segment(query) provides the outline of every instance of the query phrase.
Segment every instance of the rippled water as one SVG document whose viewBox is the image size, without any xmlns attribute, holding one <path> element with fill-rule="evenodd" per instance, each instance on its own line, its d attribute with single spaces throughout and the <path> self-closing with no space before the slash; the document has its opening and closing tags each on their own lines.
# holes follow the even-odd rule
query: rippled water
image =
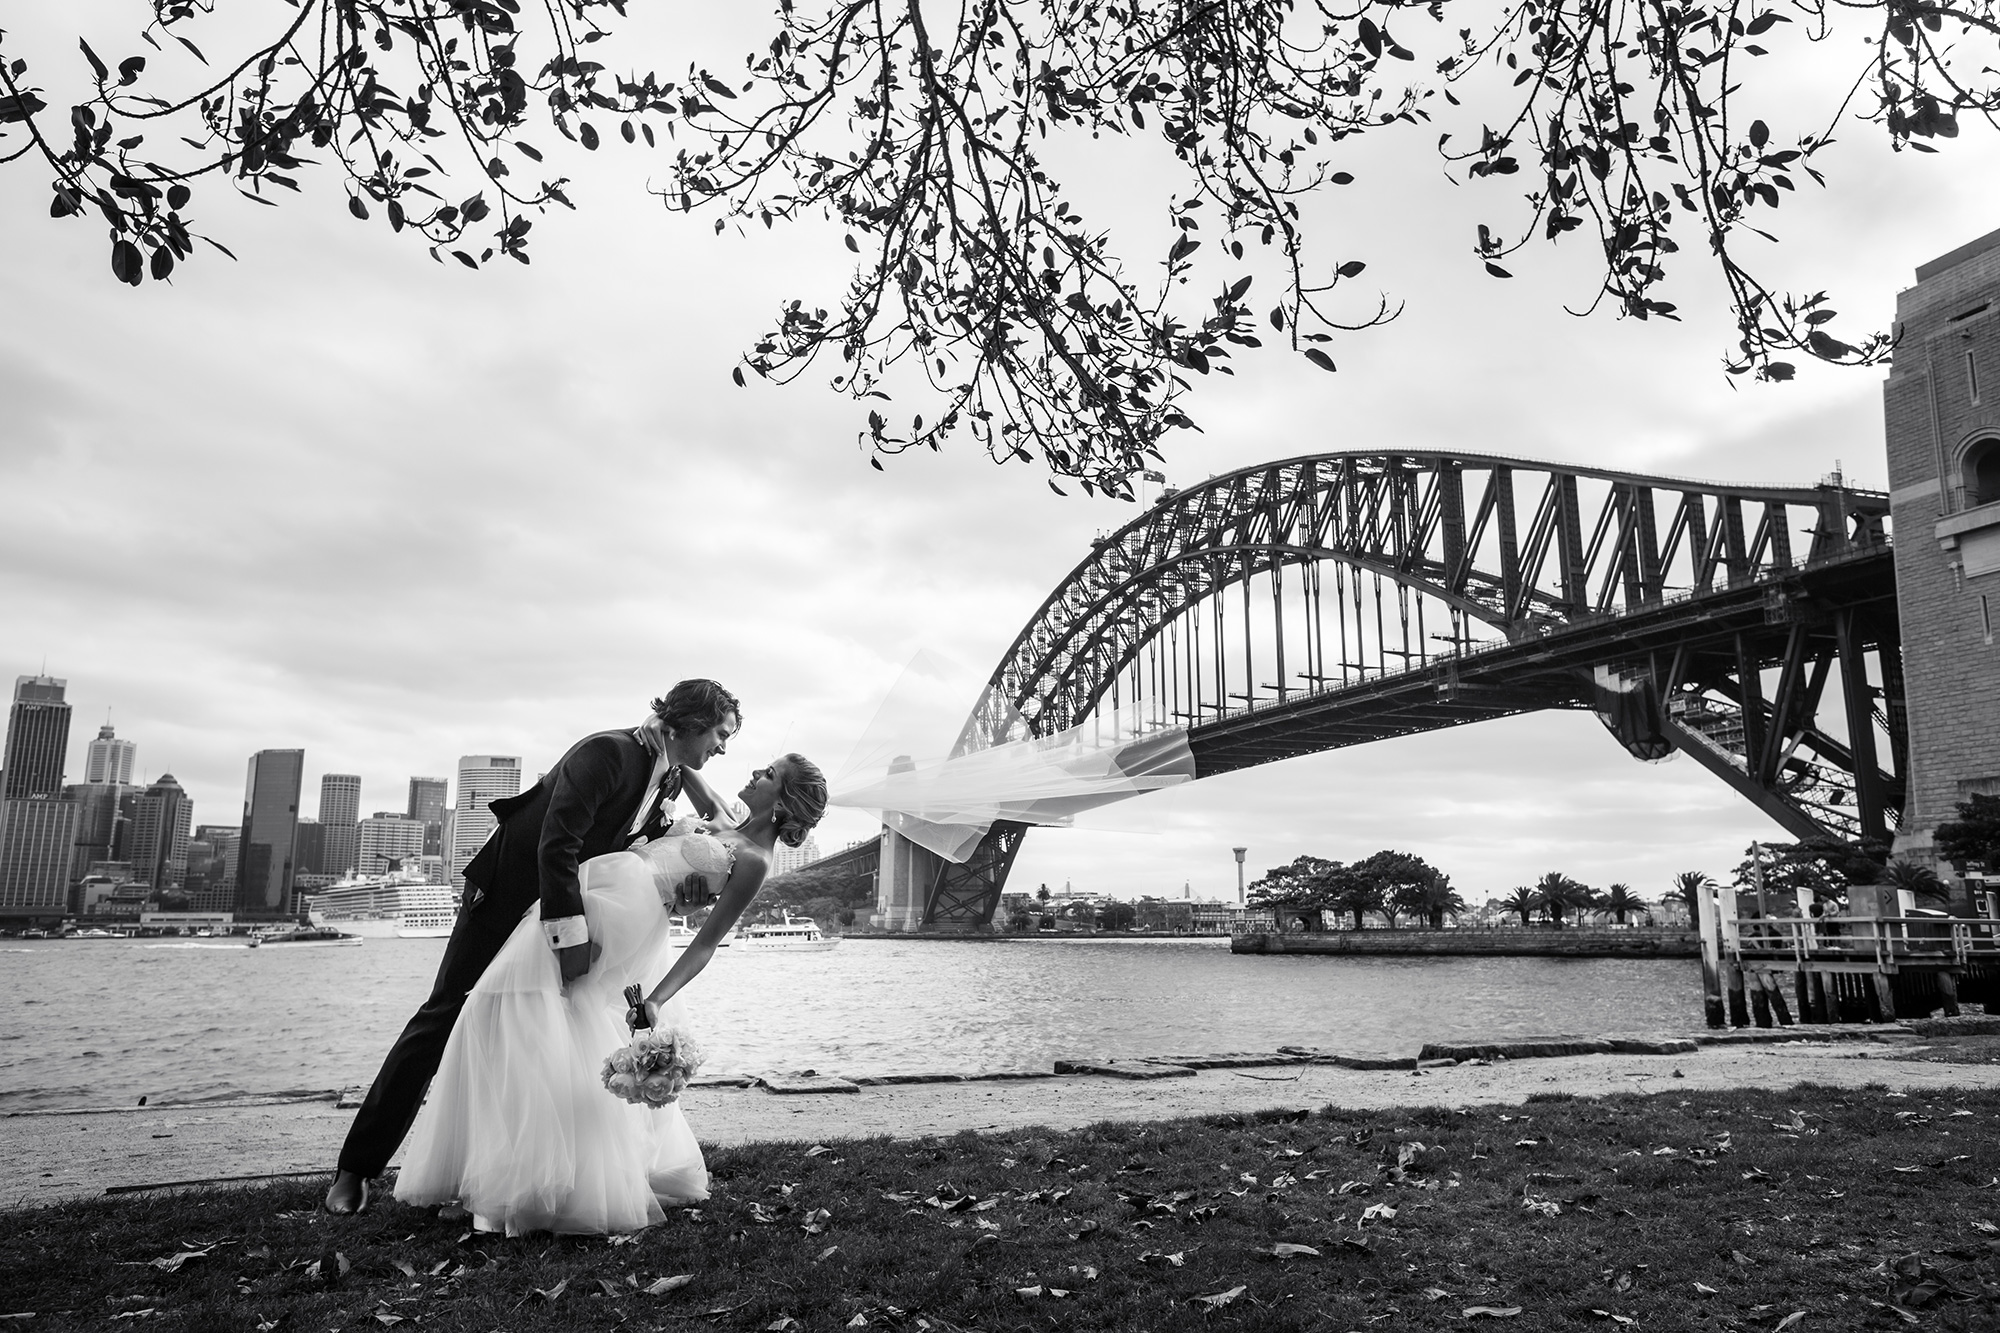
<svg viewBox="0 0 2000 1333">
<path fill-rule="evenodd" d="M 1224 940 L 941 942 L 849 939 L 830 952 L 790 954 L 724 950 L 688 993 L 711 1054 L 711 1073 L 813 1068 L 843 1074 L 1044 1068 L 1059 1056 L 1141 1056 L 1272 1049 L 1285 1043 L 1413 1052 L 1420 1042 L 1502 1034 L 1690 1029 L 1701 1023 L 1698 964 L 1687 960 L 1453 959 L 1231 956 Z M 244 948 L 210 941 L 0 942 L 0 1109 L 196 1099 L 366 1084 L 399 1028 L 428 989 L 443 940 L 370 940 L 358 948 Z"/>
</svg>

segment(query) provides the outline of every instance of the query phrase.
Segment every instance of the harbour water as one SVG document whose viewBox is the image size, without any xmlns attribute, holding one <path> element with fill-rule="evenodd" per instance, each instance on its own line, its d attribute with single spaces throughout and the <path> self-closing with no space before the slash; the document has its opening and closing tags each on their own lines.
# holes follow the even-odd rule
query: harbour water
<svg viewBox="0 0 2000 1333">
<path fill-rule="evenodd" d="M 1138 1056 L 1268 1049 L 1293 1044 L 1413 1053 L 1419 1042 L 1496 1035 L 1692 1030 L 1702 1023 L 1697 962 L 1682 960 L 1291 957 L 1231 956 L 1225 939 L 1035 940 L 972 943 L 855 939 L 820 954 L 723 950 L 688 994 L 715 1073 L 811 1069 L 846 1075 L 1046 1068 L 1059 1056 Z M 365 1085 L 393 1037 L 429 987 L 444 940 L 370 940 L 358 948 L 248 948 L 223 941 L 156 940 L 0 941 L 0 1111 L 212 1099 Z"/>
</svg>

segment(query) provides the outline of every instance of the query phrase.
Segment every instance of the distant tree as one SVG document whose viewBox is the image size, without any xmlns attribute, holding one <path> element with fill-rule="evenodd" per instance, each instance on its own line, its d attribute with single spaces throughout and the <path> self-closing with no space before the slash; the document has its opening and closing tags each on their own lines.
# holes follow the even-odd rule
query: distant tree
<svg viewBox="0 0 2000 1333">
<path fill-rule="evenodd" d="M 1849 885 L 1879 882 L 1887 852 L 1880 843 L 1845 842 L 1826 837 L 1791 843 L 1757 843 L 1733 871 L 1733 886 L 1739 891 L 1751 891 L 1757 886 L 1753 867 L 1761 867 L 1766 894 L 1792 898 L 1802 888 L 1821 900 L 1845 899 Z"/>
<path fill-rule="evenodd" d="M 1010 911 L 1006 920 L 1007 929 L 1011 931 L 1020 932 L 1032 929 L 1034 920 L 1033 914 L 1024 906 L 1017 906 Z"/>
<path fill-rule="evenodd" d="M 998 459 L 1040 457 L 1056 475 L 1125 496 L 1168 432 L 1194 426 L 1182 407 L 1190 384 L 1273 334 L 1322 371 L 1336 368 L 1322 344 L 1393 315 L 1387 297 L 1354 293 L 1364 261 L 1327 251 L 1316 230 L 1345 211 L 1327 197 L 1355 183 L 1356 142 L 1433 123 L 1443 169 L 1520 191 L 1516 216 L 1478 231 L 1467 260 L 1498 280 L 1512 251 L 1578 231 L 1598 268 L 1593 304 L 1639 319 L 1679 317 L 1661 285 L 1680 254 L 1704 254 L 1717 268 L 1738 332 L 1726 369 L 1784 380 L 1789 352 L 1852 365 L 1881 360 L 1887 335 L 1840 341 L 1824 294 L 1788 296 L 1759 281 L 1737 241 L 1772 235 L 1772 214 L 1817 167 L 1850 103 L 1896 147 L 1927 150 L 2000 107 L 1993 0 L 1882 0 L 1754 6 L 1495 3 L 1475 18 L 1435 0 L 1372 0 L 1349 7 L 1266 0 L 1207 6 L 1171 0 L 1018 0 L 1005 4 L 785 0 L 738 57 L 676 70 L 677 52 L 597 46 L 627 25 L 627 0 L 296 0 L 266 7 L 152 0 L 104 55 L 78 40 L 86 21 L 15 24 L 0 34 L 0 162 L 50 181 L 49 213 L 108 227 L 110 273 L 132 286 L 181 274 L 202 239 L 196 192 L 228 189 L 271 204 L 315 169 L 336 171 L 354 217 L 384 222 L 443 262 L 525 261 L 535 213 L 570 204 L 566 180 L 534 141 L 646 144 L 655 195 L 676 213 L 713 207 L 716 231 L 825 219 L 856 266 L 837 298 L 786 300 L 737 370 L 785 383 L 827 359 L 831 384 L 865 407 L 861 437 L 877 454 L 931 447 L 964 432 Z M 1151 141 L 1166 166 L 1156 203 L 1169 238 L 1143 258 L 1082 212 L 1074 180 Z M 1761 56 L 1819 41 L 1814 59 L 1758 73 Z M 1737 98 L 1781 106 L 1803 125 L 1770 125 Z M 889 421 L 890 394 L 917 395 L 930 411 Z M 1828 65 L 1824 107 L 1794 85 Z M 1258 274 L 1277 290 L 1256 309 L 1247 292 Z M 61 62 L 27 45 L 50 26 Z"/>
<path fill-rule="evenodd" d="M 1588 886 L 1559 872 L 1548 872 L 1533 886 L 1540 907 L 1558 928 L 1562 927 L 1566 918 L 1591 909 L 1596 904 L 1596 896 Z"/>
<path fill-rule="evenodd" d="M 1938 857 L 1966 872 L 1977 868 L 1986 873 L 2000 872 L 2000 795 L 1973 793 L 1955 806 L 1956 819 L 1938 824 L 1934 834 L 1934 844 Z"/>
<path fill-rule="evenodd" d="M 1614 883 L 1609 885 L 1596 904 L 1598 911 L 1613 917 L 1618 924 L 1623 925 L 1627 914 L 1634 913 L 1644 916 L 1651 916 L 1649 906 L 1624 883 Z"/>
<path fill-rule="evenodd" d="M 1401 913 L 1422 911 L 1420 900 L 1435 871 L 1419 856 L 1385 848 L 1354 864 L 1353 871 L 1374 883 L 1377 909 L 1385 914 L 1390 928 L 1396 928 Z"/>
<path fill-rule="evenodd" d="M 1898 890 L 1910 892 L 1918 901 L 1949 901 L 1952 892 L 1931 867 L 1905 858 L 1900 858 L 1890 862 L 1883 871 L 1882 882 Z"/>
<path fill-rule="evenodd" d="M 1469 909 L 1461 895 L 1453 889 L 1449 875 L 1432 868 L 1424 883 L 1407 897 L 1407 907 L 1434 929 L 1443 929 L 1447 918 L 1457 920 Z"/>
<path fill-rule="evenodd" d="M 1530 925 L 1532 915 L 1543 908 L 1541 897 L 1535 888 L 1528 886 L 1517 886 L 1497 900 L 1507 913 L 1518 915 L 1524 928 Z"/>
<path fill-rule="evenodd" d="M 1323 877 L 1323 905 L 1351 917 L 1355 931 L 1364 929 L 1366 912 L 1379 910 L 1383 907 L 1381 886 L 1373 876 L 1363 873 L 1355 866 L 1343 866 L 1335 863 Z"/>
<path fill-rule="evenodd" d="M 1051 895 L 1046 883 L 1039 886 L 1036 896 L 1038 901 L 1045 904 L 1050 900 Z"/>
<path fill-rule="evenodd" d="M 1288 864 L 1268 870 L 1246 887 L 1246 903 L 1254 907 L 1299 906 L 1321 906 L 1318 898 L 1325 890 L 1325 875 L 1339 864 L 1311 855 L 1301 855 Z"/>
<path fill-rule="evenodd" d="M 1689 922 L 1699 921 L 1699 896 L 1703 891 L 1714 887 L 1714 882 L 1706 873 L 1699 871 L 1684 871 L 1675 876 L 1669 898 L 1678 898 L 1685 907 Z"/>
<path fill-rule="evenodd" d="M 1137 908 L 1131 903 L 1121 899 L 1112 899 L 1104 904 L 1097 912 L 1095 922 L 1099 929 L 1117 931 L 1129 930 L 1137 919 Z"/>
</svg>

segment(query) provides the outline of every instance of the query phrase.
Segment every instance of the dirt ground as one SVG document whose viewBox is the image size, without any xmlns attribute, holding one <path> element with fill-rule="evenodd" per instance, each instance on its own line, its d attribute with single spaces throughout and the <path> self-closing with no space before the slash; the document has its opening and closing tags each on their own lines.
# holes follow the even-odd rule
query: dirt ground
<svg viewBox="0 0 2000 1333">
<path fill-rule="evenodd" d="M 1757 1087 L 1783 1089 L 1806 1083 L 1851 1088 L 1873 1083 L 1904 1091 L 2000 1086 L 2000 1034 L 1716 1046 L 1668 1056 L 1594 1055 L 1467 1064 L 1416 1071 L 1361 1071 L 1320 1064 L 1205 1070 L 1192 1076 L 1140 1081 L 1084 1075 L 1019 1080 L 878 1086 L 847 1094 L 778 1095 L 756 1087 L 691 1089 L 683 1105 L 701 1141 L 718 1146 L 769 1140 L 822 1141 L 883 1136 L 903 1138 L 1030 1127 L 1072 1128 L 1104 1120 L 1134 1121 L 1277 1109 L 1519 1103 L 1535 1093 L 1672 1095 L 1682 1090 Z M 353 1112 L 323 1100 L 309 1102 L 134 1108 L 64 1114 L 16 1114 L 0 1120 L 0 1208 L 17 1208 L 129 1186 L 325 1172 L 336 1155 Z"/>
</svg>

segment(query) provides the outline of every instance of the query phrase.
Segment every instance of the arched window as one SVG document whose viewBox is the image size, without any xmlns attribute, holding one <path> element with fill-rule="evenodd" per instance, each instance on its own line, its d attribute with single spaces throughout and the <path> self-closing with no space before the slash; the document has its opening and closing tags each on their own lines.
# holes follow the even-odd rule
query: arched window
<svg viewBox="0 0 2000 1333">
<path fill-rule="evenodd" d="M 1967 508 L 2000 501 L 2000 439 L 1988 438 L 1974 443 L 1964 455 L 1963 472 Z"/>
</svg>

